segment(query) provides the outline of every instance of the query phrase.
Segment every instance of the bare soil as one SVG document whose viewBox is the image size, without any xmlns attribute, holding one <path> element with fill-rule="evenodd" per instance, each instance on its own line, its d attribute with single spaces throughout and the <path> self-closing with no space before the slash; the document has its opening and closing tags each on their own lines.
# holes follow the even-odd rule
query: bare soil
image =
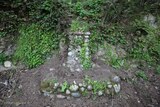
<svg viewBox="0 0 160 107">
<path fill-rule="evenodd" d="M 102 62 L 97 60 L 93 61 L 99 66 L 97 66 L 88 71 L 80 72 L 70 72 L 68 68 L 63 67 L 58 56 L 53 56 L 52 58 L 47 60 L 46 63 L 39 67 L 31 70 L 18 70 L 17 73 L 16 77 L 13 77 L 17 79 L 16 83 L 15 88 L 12 88 L 13 92 L 11 96 L 7 96 L 4 98 L 0 100 L 0 107 L 160 107 L 160 76 L 156 75 L 154 75 L 154 72 L 149 70 L 147 71 L 148 73 L 149 79 L 150 80 L 146 81 L 140 79 L 136 79 L 133 74 L 133 72 L 126 72 L 122 70 L 116 70 L 106 65 Z M 101 80 L 107 80 L 111 77 L 115 75 L 116 75 L 120 76 L 122 80 L 121 83 L 121 91 L 119 94 L 112 96 L 105 96 L 99 97 L 95 100 L 93 99 L 89 96 L 85 97 L 75 98 L 70 97 L 69 99 L 59 99 L 54 96 L 52 98 L 48 97 L 45 97 L 40 91 L 40 83 L 47 78 L 48 79 L 56 79 L 60 82 L 66 81 L 71 82 L 75 81 L 78 82 L 82 81 L 84 79 L 85 75 L 92 77 L 92 79 Z M 132 81 L 135 80 L 134 82 Z"/>
</svg>

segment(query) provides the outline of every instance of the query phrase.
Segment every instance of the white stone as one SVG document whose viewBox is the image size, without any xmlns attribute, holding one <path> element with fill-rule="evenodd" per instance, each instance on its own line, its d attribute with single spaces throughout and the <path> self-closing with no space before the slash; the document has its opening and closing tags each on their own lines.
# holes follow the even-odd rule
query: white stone
<svg viewBox="0 0 160 107">
<path fill-rule="evenodd" d="M 78 86 L 74 84 L 75 85 L 72 85 L 68 88 L 72 91 L 77 91 L 79 87 Z"/>
<path fill-rule="evenodd" d="M 60 84 L 59 83 L 55 83 L 54 85 L 54 89 L 57 89 Z"/>
<path fill-rule="evenodd" d="M 4 67 L 8 68 L 12 67 L 12 63 L 9 61 L 5 61 L 4 63 Z"/>
<path fill-rule="evenodd" d="M 80 89 L 81 92 L 84 92 L 85 90 L 84 86 L 83 88 L 82 86 Z"/>
<path fill-rule="evenodd" d="M 107 86 L 109 87 L 107 88 L 110 88 L 111 90 L 112 86 L 111 84 Z"/>
<path fill-rule="evenodd" d="M 102 96 L 103 95 L 103 91 L 98 91 L 98 96 Z"/>
<path fill-rule="evenodd" d="M 120 85 L 121 84 L 117 84 L 113 85 L 113 86 L 116 93 L 119 93 L 121 88 Z"/>
<path fill-rule="evenodd" d="M 70 90 L 67 89 L 66 92 L 67 96 L 68 95 L 71 93 Z"/>
<path fill-rule="evenodd" d="M 81 83 L 77 84 L 81 87 L 84 85 Z"/>
<path fill-rule="evenodd" d="M 68 56 L 72 56 L 74 54 L 71 52 L 72 51 L 68 52 Z"/>
</svg>

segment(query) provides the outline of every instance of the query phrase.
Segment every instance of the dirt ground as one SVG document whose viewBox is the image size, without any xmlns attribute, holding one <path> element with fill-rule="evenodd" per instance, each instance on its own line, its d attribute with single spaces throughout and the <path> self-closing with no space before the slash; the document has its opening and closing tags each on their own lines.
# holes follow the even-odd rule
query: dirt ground
<svg viewBox="0 0 160 107">
<path fill-rule="evenodd" d="M 53 58 L 47 60 L 46 63 L 39 67 L 31 70 L 19 70 L 16 72 L 20 75 L 15 75 L 16 80 L 16 85 L 13 92 L 11 96 L 9 98 L 8 96 L 2 100 L 0 100 L 0 106 L 3 107 L 160 107 L 160 76 L 154 74 L 153 71 L 148 70 L 149 74 L 148 72 L 149 79 L 148 81 L 140 80 L 142 79 L 136 80 L 136 79 L 133 75 L 132 72 L 127 72 L 122 70 L 120 71 L 114 69 L 108 66 L 97 60 L 95 62 L 97 66 L 93 68 L 89 71 L 79 72 L 72 73 L 60 63 L 59 57 L 55 56 L 51 57 Z M 45 79 L 47 78 L 56 79 L 60 82 L 66 81 L 70 82 L 74 81 L 78 82 L 83 80 L 85 75 L 87 75 L 97 80 L 107 80 L 111 77 L 115 75 L 116 75 L 120 76 L 122 80 L 121 83 L 121 90 L 119 94 L 112 96 L 105 96 L 99 97 L 95 100 L 87 96 L 87 97 L 74 98 L 70 97 L 69 99 L 59 99 L 54 96 L 52 98 L 45 96 L 39 91 L 40 89 L 40 82 Z M 131 82 L 134 78 L 135 78 L 135 82 Z"/>
</svg>

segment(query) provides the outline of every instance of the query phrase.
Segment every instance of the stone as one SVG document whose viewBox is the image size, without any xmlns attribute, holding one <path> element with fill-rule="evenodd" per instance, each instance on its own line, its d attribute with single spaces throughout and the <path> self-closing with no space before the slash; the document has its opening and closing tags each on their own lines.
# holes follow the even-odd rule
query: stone
<svg viewBox="0 0 160 107">
<path fill-rule="evenodd" d="M 12 63 L 9 61 L 5 61 L 4 63 L 4 67 L 8 68 L 12 67 Z"/>
<path fill-rule="evenodd" d="M 78 98 L 82 95 L 78 92 L 73 92 L 75 93 L 71 93 L 71 96 L 77 98 Z"/>
<path fill-rule="evenodd" d="M 113 85 L 113 86 L 115 93 L 119 93 L 121 88 L 120 84 L 117 84 Z"/>
<path fill-rule="evenodd" d="M 112 82 L 117 83 L 119 83 L 121 80 L 119 76 L 115 76 L 112 78 Z"/>
<path fill-rule="evenodd" d="M 81 87 L 84 85 L 81 83 L 78 84 L 80 88 Z"/>
<path fill-rule="evenodd" d="M 43 90 L 43 95 L 46 96 L 50 96 L 50 92 L 44 91 Z"/>
<path fill-rule="evenodd" d="M 50 68 L 49 71 L 54 71 L 55 69 L 54 68 Z"/>
<path fill-rule="evenodd" d="M 109 87 L 107 88 L 110 88 L 111 90 L 112 86 L 111 84 L 107 86 Z"/>
<path fill-rule="evenodd" d="M 151 14 L 146 15 L 144 17 L 144 21 L 148 22 L 150 25 L 151 26 L 155 28 L 157 28 L 156 17 Z"/>
<path fill-rule="evenodd" d="M 82 86 L 80 89 L 81 92 L 84 92 L 85 90 L 84 86 L 83 88 Z"/>
<path fill-rule="evenodd" d="M 88 85 L 87 87 L 88 91 L 91 91 L 92 89 L 92 85 Z"/>
<path fill-rule="evenodd" d="M 66 91 L 66 95 L 70 95 L 71 94 L 70 90 L 67 89 Z"/>
<path fill-rule="evenodd" d="M 74 54 L 71 52 L 72 51 L 68 52 L 68 56 L 72 56 Z"/>
<path fill-rule="evenodd" d="M 60 94 L 56 96 L 58 97 L 56 98 L 61 99 L 65 99 L 67 97 L 65 96 Z"/>
<path fill-rule="evenodd" d="M 79 85 L 74 84 L 72 85 L 68 88 L 72 91 L 77 91 L 79 87 L 77 86 Z"/>
<path fill-rule="evenodd" d="M 102 96 L 103 95 L 103 91 L 99 90 L 101 91 L 98 91 L 98 96 Z"/>
<path fill-rule="evenodd" d="M 105 91 L 105 94 L 110 95 L 110 92 L 107 88 Z"/>
<path fill-rule="evenodd" d="M 55 83 L 54 85 L 54 89 L 57 89 L 58 88 L 60 84 L 59 83 Z"/>
</svg>

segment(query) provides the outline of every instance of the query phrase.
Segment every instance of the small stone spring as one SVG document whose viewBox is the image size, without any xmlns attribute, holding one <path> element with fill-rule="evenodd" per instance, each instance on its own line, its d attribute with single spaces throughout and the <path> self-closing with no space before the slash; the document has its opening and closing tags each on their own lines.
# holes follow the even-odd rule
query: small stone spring
<svg viewBox="0 0 160 107">
<path fill-rule="evenodd" d="M 70 42 L 69 42 L 68 46 L 69 44 L 68 48 L 67 61 L 63 63 L 63 66 L 66 66 L 71 69 L 69 70 L 72 72 L 81 72 L 83 69 L 83 65 L 81 63 L 80 53 L 82 49 L 82 47 L 85 43 L 85 58 L 89 58 L 90 53 L 89 46 L 89 38 L 91 34 L 90 32 L 72 32 L 74 33 L 70 33 L 68 37 Z"/>
</svg>

